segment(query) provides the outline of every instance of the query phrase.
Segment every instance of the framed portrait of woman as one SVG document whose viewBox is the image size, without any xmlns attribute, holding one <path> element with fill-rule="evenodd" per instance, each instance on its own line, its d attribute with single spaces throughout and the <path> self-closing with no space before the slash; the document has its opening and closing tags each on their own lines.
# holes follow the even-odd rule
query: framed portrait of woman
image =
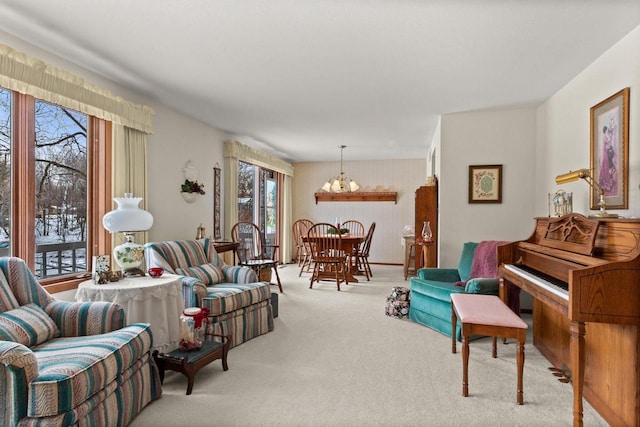
<svg viewBox="0 0 640 427">
<path fill-rule="evenodd" d="M 590 135 L 591 142 L 590 155 L 594 181 L 598 183 L 602 188 L 607 209 L 628 209 L 628 169 L 629 160 L 628 156 L 629 96 L 630 88 L 625 88 L 592 107 L 590 111 L 591 130 Z M 600 195 L 598 189 L 591 186 L 590 209 L 595 210 L 599 209 Z"/>
</svg>

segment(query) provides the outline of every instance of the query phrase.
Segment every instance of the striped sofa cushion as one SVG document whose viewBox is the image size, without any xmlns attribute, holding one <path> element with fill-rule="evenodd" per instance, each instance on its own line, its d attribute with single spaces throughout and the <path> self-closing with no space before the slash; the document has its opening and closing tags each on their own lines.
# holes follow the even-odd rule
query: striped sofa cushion
<svg viewBox="0 0 640 427">
<path fill-rule="evenodd" d="M 216 266 L 212 264 L 205 264 L 197 266 L 182 268 L 176 268 L 176 272 L 177 274 L 196 278 L 208 285 L 217 284 L 224 281 L 224 275 L 220 267 Z"/>
<path fill-rule="evenodd" d="M 6 279 L 4 273 L 0 269 L 0 312 L 8 311 L 19 307 L 20 305 L 16 299 L 10 286 Z"/>
<path fill-rule="evenodd" d="M 180 241 L 171 241 L 155 243 L 151 245 L 154 249 L 163 254 L 165 259 L 173 268 L 198 266 L 208 262 L 203 246 L 198 241 L 192 240 L 182 240 Z"/>
<path fill-rule="evenodd" d="M 39 375 L 29 385 L 30 396 L 28 404 L 27 415 L 31 417 L 42 417 L 58 415 L 71 410 L 86 401 L 116 380 L 120 381 L 122 373 L 145 357 L 151 348 L 152 338 L 148 324 L 132 324 L 120 330 L 100 335 L 54 339 L 32 348 L 38 361 Z M 47 396 L 46 399 L 34 400 L 33 396 Z"/>
<path fill-rule="evenodd" d="M 35 304 L 29 304 L 0 314 L 0 339 L 19 343 L 29 347 L 35 346 L 60 335 L 60 332 L 52 319 L 46 314 L 44 310 Z"/>
<path fill-rule="evenodd" d="M 272 311 L 272 307 L 268 300 L 219 316 L 212 317 L 211 333 L 225 335 L 231 335 L 231 342 L 230 349 L 258 336 L 272 331 L 274 327 Z"/>
<path fill-rule="evenodd" d="M 244 284 L 256 282 L 258 281 L 258 277 L 256 273 L 253 269 L 247 267 L 241 266 L 223 266 L 222 269 L 226 282 Z"/>
<path fill-rule="evenodd" d="M 247 284 L 229 283 L 224 283 L 208 287 L 207 294 L 202 300 L 202 308 L 209 308 L 210 316 L 216 316 L 231 312 L 260 302 L 269 299 L 271 295 L 269 284 L 265 282 L 256 282 Z"/>
</svg>

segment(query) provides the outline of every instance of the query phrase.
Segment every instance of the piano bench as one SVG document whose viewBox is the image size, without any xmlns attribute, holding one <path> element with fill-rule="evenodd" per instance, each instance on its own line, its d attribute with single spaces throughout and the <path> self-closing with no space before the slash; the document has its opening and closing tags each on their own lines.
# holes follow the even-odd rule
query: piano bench
<svg viewBox="0 0 640 427">
<path fill-rule="evenodd" d="M 497 358 L 497 337 L 518 339 L 517 356 L 517 403 L 523 405 L 523 385 L 524 347 L 528 325 L 517 315 L 497 296 L 459 293 L 451 295 L 452 311 L 452 353 L 456 354 L 456 342 L 455 335 L 457 319 L 461 321 L 461 327 L 463 347 L 462 351 L 463 367 L 463 385 L 462 396 L 468 396 L 468 366 L 470 338 L 472 334 L 489 336 L 493 337 L 492 348 L 492 357 Z"/>
</svg>

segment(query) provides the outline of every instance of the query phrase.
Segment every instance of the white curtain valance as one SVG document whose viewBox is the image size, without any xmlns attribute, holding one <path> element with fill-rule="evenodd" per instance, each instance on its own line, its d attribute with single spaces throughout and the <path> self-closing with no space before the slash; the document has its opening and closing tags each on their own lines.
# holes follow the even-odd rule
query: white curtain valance
<svg viewBox="0 0 640 427">
<path fill-rule="evenodd" d="M 294 169 L 293 165 L 283 160 L 246 145 L 234 140 L 225 141 L 224 148 L 224 157 L 232 157 L 244 162 L 250 163 L 289 176 L 293 176 Z"/>
<path fill-rule="evenodd" d="M 32 58 L 5 45 L 0 44 L 0 86 L 78 111 L 93 116 L 108 120 L 148 134 L 152 132 L 154 110 L 149 107 L 132 103 L 120 97 L 114 96 L 108 91 L 99 88 L 80 77 L 50 65 L 40 60 Z"/>
</svg>

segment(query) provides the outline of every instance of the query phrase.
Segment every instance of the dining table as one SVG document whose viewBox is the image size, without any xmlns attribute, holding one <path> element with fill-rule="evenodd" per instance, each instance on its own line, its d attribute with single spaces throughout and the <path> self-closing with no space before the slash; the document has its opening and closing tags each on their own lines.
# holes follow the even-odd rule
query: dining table
<svg viewBox="0 0 640 427">
<path fill-rule="evenodd" d="M 346 277 L 348 282 L 358 283 L 360 281 L 354 276 L 359 273 L 355 264 L 353 255 L 358 247 L 364 240 L 366 236 L 362 235 L 349 234 L 341 234 L 341 248 L 347 255 L 347 262 Z M 313 244 L 315 237 L 313 236 L 302 236 L 302 241 Z"/>
</svg>

